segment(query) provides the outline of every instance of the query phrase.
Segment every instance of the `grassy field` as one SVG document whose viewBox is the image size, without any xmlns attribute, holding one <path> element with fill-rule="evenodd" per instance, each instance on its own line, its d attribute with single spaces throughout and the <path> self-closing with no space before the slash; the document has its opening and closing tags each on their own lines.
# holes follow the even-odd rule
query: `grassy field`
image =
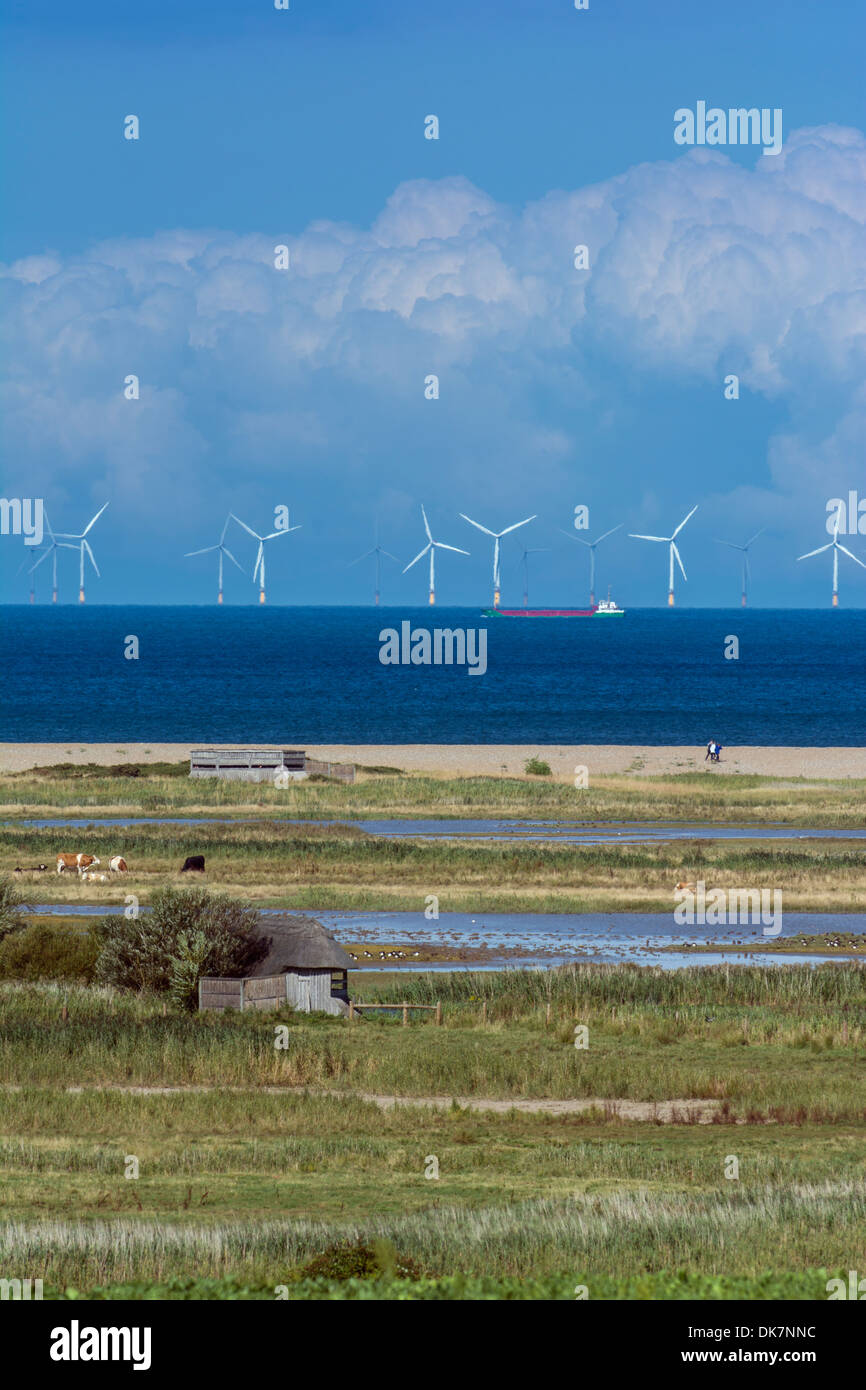
<svg viewBox="0 0 866 1390">
<path fill-rule="evenodd" d="M 697 821 L 839 828 L 862 827 L 866 781 L 785 779 L 723 773 L 716 769 L 656 777 L 596 776 L 584 790 L 550 778 L 474 777 L 455 779 L 417 774 L 359 772 L 354 785 L 315 779 L 280 790 L 268 785 L 188 778 L 188 763 L 142 766 L 138 775 L 107 776 L 105 768 L 56 768 L 0 774 L 0 815 L 35 814 L 209 814 L 356 819 L 375 817 L 533 817 L 571 821 Z"/>
<path fill-rule="evenodd" d="M 72 845 L 107 862 L 109 855 L 122 852 L 131 871 L 102 885 L 82 883 L 75 875 L 48 872 L 20 877 L 42 902 L 121 903 L 128 892 L 147 902 L 149 893 L 169 876 L 176 876 L 187 853 L 205 854 L 208 885 L 268 906 L 423 911 L 427 894 L 438 894 L 440 911 L 505 912 L 670 911 L 676 882 L 703 879 L 710 889 L 757 885 L 782 888 L 786 911 L 866 911 L 866 845 L 856 841 L 711 841 L 696 839 L 640 845 L 573 846 L 568 844 L 395 840 L 367 835 L 356 826 L 290 826 L 264 820 L 253 823 L 188 826 L 150 825 L 73 831 L 8 825 L 0 827 L 0 864 L 4 869 L 46 863 L 51 870 L 58 851 Z"/>
<path fill-rule="evenodd" d="M 270 1297 L 284 1284 L 292 1297 L 574 1297 L 574 1284 L 586 1284 L 592 1297 L 822 1297 L 830 1274 L 862 1266 L 866 1252 L 864 1049 L 866 1042 L 866 968 L 843 964 L 814 970 L 802 967 L 661 971 L 625 967 L 381 980 L 364 985 L 369 997 L 444 1000 L 443 1028 L 373 1014 L 364 1023 L 293 1015 L 171 1015 L 159 1000 L 73 987 L 1 985 L 0 1268 L 38 1270 L 54 1295 L 100 1289 L 107 1296 Z M 325 1249 L 361 1239 L 413 1259 L 422 1273 L 411 1287 L 382 1278 L 336 1285 L 303 1278 L 305 1263 Z M 414 1096 L 595 1096 L 598 1109 L 567 1115 L 475 1111 L 465 1105 L 384 1109 L 361 1097 L 368 1091 Z M 643 1099 L 710 1097 L 723 1102 L 713 1123 L 637 1123 L 615 1118 L 602 1100 L 616 1096 Z M 575 1021 L 590 1028 L 586 1051 L 572 1045 Z M 288 1027 L 288 1047 L 273 1046 L 278 1023 Z M 123 1176 L 134 1156 L 139 1178 Z M 725 1177 L 734 1156 L 740 1176 Z"/>
<path fill-rule="evenodd" d="M 573 1299 L 578 1285 L 596 1299 L 825 1299 L 827 1279 L 866 1266 L 866 1086 L 866 963 L 841 961 L 824 967 L 728 965 L 672 971 L 630 966 L 575 966 L 555 970 L 354 976 L 352 995 L 368 1002 L 443 1002 L 443 1027 L 421 1013 L 404 1029 L 399 1013 L 371 1013 L 357 1021 L 296 1014 L 179 1014 L 158 998 L 63 982 L 0 980 L 0 1277 L 43 1277 L 48 1297 L 272 1299 L 278 1287 L 291 1299 Z M 670 910 L 676 881 L 703 879 L 709 887 L 781 886 L 787 911 L 865 910 L 866 854 L 844 831 L 861 824 L 864 786 L 694 774 L 654 779 L 605 778 L 583 792 L 547 780 L 478 778 L 462 781 L 366 772 L 353 787 L 314 782 L 289 790 L 188 781 L 181 765 L 144 776 L 32 773 L 0 777 L 0 869 L 51 861 L 62 848 L 125 856 L 131 872 L 102 886 L 48 872 L 15 880 L 39 901 L 120 903 L 132 892 L 145 904 L 191 852 L 206 854 L 208 886 L 266 905 L 417 910 L 436 892 L 442 911 Z M 664 843 L 578 847 L 549 843 L 391 841 L 366 835 L 354 819 L 410 815 L 788 824 L 790 840 Z M 43 831 L 19 823 L 42 814 L 194 814 L 198 810 L 242 823 Z M 349 1250 L 360 1243 L 375 1264 L 376 1277 L 350 1278 Z M 835 826 L 832 842 L 796 840 L 797 826 Z M 340 827 L 285 824 L 289 818 L 346 820 Z M 82 923 L 69 915 L 60 926 L 82 943 Z M 586 1048 L 575 1047 L 575 1026 L 586 1026 Z"/>
</svg>

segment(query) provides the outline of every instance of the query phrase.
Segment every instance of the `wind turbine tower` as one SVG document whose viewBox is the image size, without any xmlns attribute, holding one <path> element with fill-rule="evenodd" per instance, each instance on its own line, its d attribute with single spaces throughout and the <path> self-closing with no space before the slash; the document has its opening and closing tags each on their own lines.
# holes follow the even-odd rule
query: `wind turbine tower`
<svg viewBox="0 0 866 1390">
<path fill-rule="evenodd" d="M 349 568 L 374 554 L 376 558 L 375 607 L 380 605 L 381 556 L 383 555 L 399 564 L 396 557 L 382 547 L 379 541 L 377 522 L 375 533 L 375 546 L 351 562 Z"/>
<path fill-rule="evenodd" d="M 67 548 L 79 551 L 80 561 L 80 574 L 79 603 L 85 603 L 85 585 L 84 581 L 85 559 L 85 552 L 90 560 L 97 577 L 101 577 L 90 545 L 86 538 L 91 529 L 109 504 L 106 502 L 90 520 L 82 533 L 58 533 L 56 538 L 59 548 Z M 56 571 L 55 573 L 55 595 L 56 593 Z M 69 544 L 74 541 L 78 544 Z"/>
<path fill-rule="evenodd" d="M 670 537 L 662 537 L 629 533 L 630 538 L 644 539 L 649 541 L 669 544 L 669 575 L 668 606 L 674 606 L 674 561 L 675 557 L 683 576 L 683 580 L 688 580 L 676 542 L 676 537 L 699 507 L 696 505 L 679 524 Z"/>
<path fill-rule="evenodd" d="M 265 568 L 265 554 L 264 547 L 266 542 L 302 528 L 299 526 L 290 527 L 263 535 L 257 533 L 234 514 L 230 514 L 230 519 L 234 519 L 238 524 L 259 542 L 257 554 L 252 576 L 255 583 L 258 578 L 260 588 L 259 603 L 263 605 L 266 601 Z"/>
<path fill-rule="evenodd" d="M 742 553 L 742 578 L 741 607 L 747 607 L 747 590 L 750 579 L 750 570 L 748 558 L 748 551 L 756 539 L 767 529 L 763 528 L 743 545 L 740 545 L 722 540 L 716 541 Z"/>
<path fill-rule="evenodd" d="M 622 526 L 622 522 L 615 527 L 600 536 L 593 543 L 562 528 L 558 528 L 563 534 L 587 547 L 590 552 L 590 606 L 595 607 L 595 584 L 596 562 L 595 552 L 598 545 Z"/>
<path fill-rule="evenodd" d="M 230 513 L 223 527 L 219 542 L 217 544 L 194 551 L 185 553 L 185 558 L 218 551 L 219 555 L 218 576 L 218 591 L 217 604 L 222 605 L 223 599 L 224 556 L 228 557 L 242 573 L 244 572 L 242 567 L 224 543 L 226 533 L 231 517 Z"/>
<path fill-rule="evenodd" d="M 429 570 L 429 590 L 428 601 L 430 605 L 435 605 L 435 553 L 437 548 L 467 555 L 471 552 L 434 540 L 429 525 L 423 505 L 421 509 L 425 531 L 429 542 L 424 548 L 403 570 L 404 574 L 429 552 L 430 559 Z"/>
<path fill-rule="evenodd" d="M 461 512 L 460 517 L 487 535 L 494 539 L 493 564 L 493 606 L 498 607 L 500 603 L 501 590 L 500 571 L 500 543 L 502 537 L 536 519 L 534 515 L 499 532 L 494 532 Z"/>
<path fill-rule="evenodd" d="M 524 609 L 528 609 L 528 558 L 529 554 L 546 552 L 549 548 L 545 547 L 529 548 L 523 547 L 520 563 L 522 564 L 524 574 L 523 591 L 523 605 Z"/>
<path fill-rule="evenodd" d="M 798 557 L 798 561 L 823 553 L 829 549 L 833 550 L 833 580 L 832 607 L 838 607 L 838 557 L 840 552 L 846 555 L 862 567 L 866 569 L 866 564 L 838 541 L 839 518 L 837 514 L 834 528 L 833 539 L 827 544 L 817 549 Z"/>
</svg>

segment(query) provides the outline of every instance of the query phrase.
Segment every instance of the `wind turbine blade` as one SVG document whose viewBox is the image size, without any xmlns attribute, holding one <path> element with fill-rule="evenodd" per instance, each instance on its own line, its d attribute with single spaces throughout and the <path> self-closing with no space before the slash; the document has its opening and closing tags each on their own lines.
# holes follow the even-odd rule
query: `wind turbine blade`
<svg viewBox="0 0 866 1390">
<path fill-rule="evenodd" d="M 715 538 L 714 537 L 715 543 L 719 543 L 735 549 L 739 551 L 744 551 L 747 547 L 738 545 L 738 544 Z"/>
<path fill-rule="evenodd" d="M 99 510 L 86 526 L 81 534 L 82 539 L 86 535 L 106 509 L 110 502 L 106 502 Z"/>
<path fill-rule="evenodd" d="M 521 527 L 537 517 L 537 513 L 531 516 L 506 528 L 498 534 L 501 537 Z"/>
<path fill-rule="evenodd" d="M 193 552 L 186 552 L 184 557 L 187 558 L 220 549 L 220 545 L 215 545 L 200 549 Z"/>
<path fill-rule="evenodd" d="M 52 553 L 53 547 L 48 547 L 45 550 L 28 571 L 31 575 L 35 569 Z M 23 568 L 23 564 L 26 564 L 26 558 L 22 565 L 19 569 L 18 573 L 20 573 L 20 569 Z"/>
<path fill-rule="evenodd" d="M 351 567 L 360 562 L 368 558 L 376 553 L 376 548 L 374 547 L 347 564 L 347 567 Z"/>
<path fill-rule="evenodd" d="M 849 550 L 841 544 L 837 543 L 837 549 L 846 555 L 857 563 L 866 569 L 866 564 Z"/>
<path fill-rule="evenodd" d="M 421 508 L 424 527 L 429 541 L 432 543 L 433 538 L 423 504 L 422 503 Z"/>
<path fill-rule="evenodd" d="M 688 580 L 678 549 L 672 539 L 671 544 L 672 550 L 683 576 L 683 580 Z"/>
<path fill-rule="evenodd" d="M 398 557 L 393 555 L 382 547 L 379 547 L 380 552 L 397 563 L 399 563 Z"/>
<path fill-rule="evenodd" d="M 830 541 L 830 543 L 810 552 L 804 554 L 797 558 L 797 562 L 803 559 L 812 557 L 832 548 L 834 543 Z"/>
<path fill-rule="evenodd" d="M 465 520 L 470 524 L 489 536 L 496 538 L 496 534 L 481 524 L 462 513 L 460 513 L 461 518 Z"/>
<path fill-rule="evenodd" d="M 621 523 L 600 536 L 593 544 L 597 545 L 620 528 L 625 523 Z"/>
<path fill-rule="evenodd" d="M 221 534 L 219 543 L 221 546 L 224 541 L 227 530 L 233 515 L 229 513 L 226 518 Z"/>
<path fill-rule="evenodd" d="M 767 527 L 763 527 L 748 540 L 743 548 L 744 549 L 748 549 L 759 536 L 765 533 Z"/>
<path fill-rule="evenodd" d="M 696 504 L 675 530 L 670 540 L 674 540 L 676 536 L 698 509 L 698 505 Z"/>
<path fill-rule="evenodd" d="M 221 545 L 222 546 L 216 547 L 222 552 L 231 560 L 242 573 L 244 573 L 243 567 L 239 563 L 230 551 L 226 547 Z"/>
<path fill-rule="evenodd" d="M 460 548 L 438 542 L 433 542 L 434 547 L 446 549 L 453 552 L 469 555 L 470 552 Z"/>
<path fill-rule="evenodd" d="M 404 574 L 427 553 L 431 549 L 432 541 L 410 562 L 402 571 Z"/>
<path fill-rule="evenodd" d="M 263 537 L 262 540 L 268 540 L 276 538 L 282 535 L 286 535 L 299 529 L 301 529 L 301 525 L 299 525 L 287 528 L 283 530 L 273 532 Z"/>
<path fill-rule="evenodd" d="M 98 577 L 101 577 L 100 573 L 90 546 L 86 540 L 82 538 L 82 549 L 86 552 L 95 571 Z"/>
<path fill-rule="evenodd" d="M 568 538 L 588 546 L 589 542 L 560 527 L 555 528 L 562 534 Z"/>
<path fill-rule="evenodd" d="M 239 518 L 235 514 L 231 514 L 234 520 L 246 531 L 257 540 L 261 540 L 261 537 Z"/>
<path fill-rule="evenodd" d="M 661 537 L 649 535 L 645 535 L 634 533 L 628 533 L 630 538 L 645 539 L 651 541 L 668 543 L 672 541 L 673 538 Z"/>
</svg>

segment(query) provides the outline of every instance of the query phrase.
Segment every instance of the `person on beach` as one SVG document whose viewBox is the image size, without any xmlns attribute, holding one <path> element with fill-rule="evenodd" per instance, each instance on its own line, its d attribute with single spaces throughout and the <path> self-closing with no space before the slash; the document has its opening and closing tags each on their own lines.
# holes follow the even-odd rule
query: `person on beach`
<svg viewBox="0 0 866 1390">
<path fill-rule="evenodd" d="M 705 760 L 709 759 L 713 759 L 715 748 L 715 743 L 713 739 L 708 742 Z"/>
</svg>

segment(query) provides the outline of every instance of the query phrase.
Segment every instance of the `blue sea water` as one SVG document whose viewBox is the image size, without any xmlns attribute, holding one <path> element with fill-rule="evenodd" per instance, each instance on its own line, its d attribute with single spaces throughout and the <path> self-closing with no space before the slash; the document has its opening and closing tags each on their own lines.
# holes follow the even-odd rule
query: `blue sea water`
<svg viewBox="0 0 866 1390">
<path fill-rule="evenodd" d="M 631 610 L 622 617 L 579 619 L 484 619 L 480 609 L 60 606 L 0 608 L 0 741 L 136 741 L 304 743 L 536 743 L 704 744 L 712 736 L 725 745 L 863 746 L 866 740 L 866 610 Z M 459 666 L 385 666 L 379 661 L 380 631 L 408 619 L 414 627 L 487 628 L 487 672 L 476 676 Z M 739 659 L 725 659 L 730 637 L 739 639 Z M 124 657 L 131 636 L 138 638 L 138 660 Z"/>
</svg>

